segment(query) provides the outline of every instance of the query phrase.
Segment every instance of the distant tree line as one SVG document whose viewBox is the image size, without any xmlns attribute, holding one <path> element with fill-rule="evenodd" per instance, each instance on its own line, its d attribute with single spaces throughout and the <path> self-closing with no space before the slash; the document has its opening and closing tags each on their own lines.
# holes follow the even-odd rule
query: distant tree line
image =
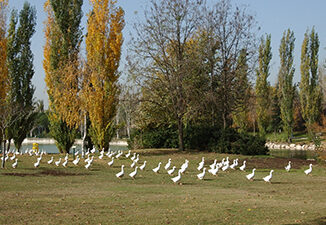
<svg viewBox="0 0 326 225">
<path fill-rule="evenodd" d="M 188 148 L 206 149 L 223 152 L 231 152 L 235 149 L 237 139 L 246 144 L 253 134 L 259 139 L 272 132 L 284 132 L 289 142 L 292 138 L 294 130 L 307 130 L 310 136 L 314 138 L 315 128 L 322 125 L 323 109 L 322 75 L 318 57 L 319 45 L 318 35 L 314 28 L 307 30 L 302 46 L 301 61 L 301 80 L 299 84 L 293 84 L 294 66 L 294 33 L 289 29 L 284 31 L 279 48 L 280 67 L 277 82 L 273 87 L 269 82 L 270 64 L 272 58 L 271 43 L 272 39 L 271 35 L 265 35 L 259 39 L 256 35 L 258 29 L 256 20 L 245 7 L 235 6 L 228 0 L 220 0 L 210 8 L 202 1 L 153 1 L 145 14 L 145 20 L 135 24 L 136 34 L 130 44 L 128 59 L 130 86 L 126 93 L 132 101 L 128 107 L 132 109 L 128 117 L 134 131 L 130 138 L 132 147 L 177 147 L 181 150 Z M 231 141 L 230 133 L 237 138 Z M 253 138 L 253 142 L 261 142 Z"/>
</svg>

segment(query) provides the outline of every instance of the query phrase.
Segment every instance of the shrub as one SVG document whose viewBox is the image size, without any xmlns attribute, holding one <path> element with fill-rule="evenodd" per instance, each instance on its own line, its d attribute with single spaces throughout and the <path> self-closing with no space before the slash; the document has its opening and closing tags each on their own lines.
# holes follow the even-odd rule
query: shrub
<svg viewBox="0 0 326 225">
<path fill-rule="evenodd" d="M 129 141 L 128 142 L 129 149 L 130 148 L 134 149 L 147 148 L 177 148 L 178 144 L 178 136 L 175 128 L 164 126 L 159 126 L 161 127 L 157 127 L 153 128 L 149 127 L 143 130 L 134 130 L 131 132 L 131 136 Z"/>
<path fill-rule="evenodd" d="M 244 133 L 239 133 L 234 129 L 230 128 L 225 130 L 216 127 L 201 125 L 199 126 L 187 126 L 184 131 L 185 148 L 188 149 L 207 150 L 222 153 L 236 154 L 253 155 L 262 155 L 267 154 L 268 150 L 265 146 L 266 139 L 265 138 Z M 147 128 L 143 130 L 133 130 L 129 144 L 129 148 L 137 149 L 138 148 L 178 148 L 178 136 L 177 129 L 174 127 L 160 126 L 162 127 L 151 128 Z"/>
</svg>

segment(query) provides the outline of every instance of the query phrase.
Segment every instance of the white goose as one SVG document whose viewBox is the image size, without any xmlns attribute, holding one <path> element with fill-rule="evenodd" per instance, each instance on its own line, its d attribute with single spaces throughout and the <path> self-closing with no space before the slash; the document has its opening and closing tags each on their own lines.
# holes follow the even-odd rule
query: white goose
<svg viewBox="0 0 326 225">
<path fill-rule="evenodd" d="M 64 159 L 66 162 L 68 160 L 69 156 L 69 154 L 67 152 L 66 155 Z"/>
<path fill-rule="evenodd" d="M 204 178 L 205 174 L 206 168 L 203 168 L 203 172 L 197 175 L 198 179 L 202 180 Z"/>
<path fill-rule="evenodd" d="M 12 168 L 16 168 L 18 163 L 18 159 L 16 158 L 14 163 L 12 164 Z"/>
<path fill-rule="evenodd" d="M 306 170 L 303 172 L 307 175 L 309 175 L 312 171 L 312 164 L 310 164 L 309 167 L 310 168 Z"/>
<path fill-rule="evenodd" d="M 216 158 L 213 163 L 213 164 L 210 165 L 210 168 L 213 169 L 216 167 L 217 162 Z"/>
<path fill-rule="evenodd" d="M 58 161 L 55 161 L 55 165 L 58 166 L 59 166 L 60 162 L 61 164 L 61 159 L 60 157 Z"/>
<path fill-rule="evenodd" d="M 112 166 L 114 162 L 114 158 L 111 158 L 113 159 L 109 162 L 108 163 L 109 166 Z"/>
<path fill-rule="evenodd" d="M 38 167 L 40 163 L 40 159 L 38 158 L 36 163 L 34 163 L 34 167 L 37 168 Z"/>
<path fill-rule="evenodd" d="M 263 178 L 264 181 L 266 182 L 270 182 L 271 178 L 272 178 L 272 174 L 274 171 L 275 170 L 271 170 L 269 175 Z"/>
<path fill-rule="evenodd" d="M 202 160 L 199 164 L 197 168 L 197 170 L 201 171 L 204 166 L 204 157 L 202 157 Z"/>
<path fill-rule="evenodd" d="M 138 153 L 136 159 L 133 160 L 135 161 L 133 162 L 138 163 L 139 159 L 139 155 Z"/>
<path fill-rule="evenodd" d="M 285 168 L 286 171 L 289 172 L 291 168 L 291 161 L 289 161 L 287 166 Z"/>
<path fill-rule="evenodd" d="M 146 165 L 147 161 L 143 161 L 145 162 L 139 167 L 140 170 L 144 170 L 144 169 Z"/>
<path fill-rule="evenodd" d="M 214 166 L 216 167 L 212 169 L 212 168 L 209 170 L 207 171 L 210 173 L 215 176 L 216 176 L 219 169 L 219 167 L 218 166 Z"/>
<path fill-rule="evenodd" d="M 65 160 L 62 165 L 64 167 L 66 167 L 68 162 L 68 160 Z"/>
<path fill-rule="evenodd" d="M 125 156 L 126 158 L 130 158 L 129 157 L 131 153 L 131 150 L 129 150 L 127 154 Z"/>
<path fill-rule="evenodd" d="M 244 171 L 246 167 L 246 161 L 247 160 L 243 161 L 243 165 L 239 168 L 241 171 Z"/>
<path fill-rule="evenodd" d="M 166 172 L 170 175 L 172 175 L 176 168 L 176 166 L 173 166 L 172 169 L 171 169 Z"/>
<path fill-rule="evenodd" d="M 73 164 L 77 166 L 80 160 L 80 159 L 78 155 L 77 156 L 75 160 L 73 160 Z"/>
<path fill-rule="evenodd" d="M 134 162 L 130 165 L 131 168 L 135 167 L 136 163 L 136 161 L 132 161 Z"/>
<path fill-rule="evenodd" d="M 90 159 L 90 155 L 88 153 L 88 157 L 84 160 L 85 164 L 86 162 L 87 164 Z"/>
<path fill-rule="evenodd" d="M 16 158 L 16 154 L 13 154 L 12 158 L 11 156 L 10 159 L 12 161 Z"/>
<path fill-rule="evenodd" d="M 184 165 L 183 163 L 180 170 L 182 174 L 183 173 L 184 173 L 188 167 L 188 165 L 189 161 L 186 159 Z"/>
<path fill-rule="evenodd" d="M 170 179 L 175 183 L 178 183 L 180 181 L 181 177 L 181 170 L 178 171 L 178 176 L 177 176 L 173 178 Z"/>
<path fill-rule="evenodd" d="M 137 174 L 137 172 L 138 166 L 136 166 L 134 171 L 129 174 L 129 176 L 133 179 L 135 179 L 135 177 Z"/>
<path fill-rule="evenodd" d="M 246 178 L 249 180 L 252 180 L 254 177 L 256 168 L 255 170 L 255 168 L 251 171 L 253 172 L 247 175 L 246 174 Z"/>
<path fill-rule="evenodd" d="M 136 157 L 136 153 L 134 153 L 132 157 L 130 158 L 133 162 L 134 161 Z"/>
<path fill-rule="evenodd" d="M 52 163 L 54 159 L 52 155 L 51 158 L 51 159 L 46 162 L 49 164 L 51 164 Z"/>
<path fill-rule="evenodd" d="M 87 169 L 91 166 L 92 161 L 88 161 L 88 162 L 85 166 L 86 170 Z"/>
<path fill-rule="evenodd" d="M 154 171 L 152 172 L 158 173 L 161 165 L 161 162 L 159 162 L 158 166 L 156 168 L 152 169 Z"/>
<path fill-rule="evenodd" d="M 226 171 L 229 167 L 229 161 L 227 161 L 223 164 L 225 165 L 221 168 L 223 170 L 221 171 Z"/>
<path fill-rule="evenodd" d="M 120 172 L 116 174 L 116 177 L 120 179 L 121 178 L 124 176 L 124 165 L 121 166 L 121 171 Z"/>
<path fill-rule="evenodd" d="M 114 157 L 117 159 L 123 154 L 122 151 L 119 151 L 117 155 Z"/>
<path fill-rule="evenodd" d="M 98 158 L 102 160 L 104 156 L 104 153 L 101 152 L 100 156 L 98 156 L 100 157 Z"/>
<path fill-rule="evenodd" d="M 232 166 L 231 164 L 230 167 L 231 169 L 235 170 L 235 168 L 238 164 L 238 159 L 235 159 L 233 162 Z"/>
<path fill-rule="evenodd" d="M 170 168 L 171 162 L 171 158 L 169 158 L 168 161 L 164 167 L 165 170 L 168 170 L 169 166 Z"/>
</svg>

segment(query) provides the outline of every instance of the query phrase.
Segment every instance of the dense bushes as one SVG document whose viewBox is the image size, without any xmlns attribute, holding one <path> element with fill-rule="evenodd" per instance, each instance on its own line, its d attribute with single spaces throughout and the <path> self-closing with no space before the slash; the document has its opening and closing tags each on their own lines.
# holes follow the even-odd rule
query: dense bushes
<svg viewBox="0 0 326 225">
<path fill-rule="evenodd" d="M 223 130 L 218 127 L 206 126 L 186 126 L 184 132 L 185 149 L 190 149 L 205 150 L 223 153 L 251 155 L 260 155 L 267 154 L 268 150 L 265 146 L 265 138 L 244 133 L 239 133 L 234 129 L 229 129 Z M 178 140 L 177 129 L 174 127 L 163 127 L 149 128 L 142 130 L 133 130 L 129 144 L 129 148 L 177 148 L 178 144 Z"/>
<path fill-rule="evenodd" d="M 130 139 L 128 143 L 129 144 L 129 148 L 135 149 L 142 148 L 177 148 L 178 146 L 177 132 L 175 128 L 167 127 L 160 127 L 156 128 L 149 128 L 142 130 L 134 130 L 132 131 Z"/>
</svg>

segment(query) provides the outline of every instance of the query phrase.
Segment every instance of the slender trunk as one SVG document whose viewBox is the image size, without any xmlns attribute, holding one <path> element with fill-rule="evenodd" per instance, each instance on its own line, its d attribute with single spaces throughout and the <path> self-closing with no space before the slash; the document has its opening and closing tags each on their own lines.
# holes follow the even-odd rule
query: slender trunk
<svg viewBox="0 0 326 225">
<path fill-rule="evenodd" d="M 7 151 L 8 153 L 10 149 L 10 144 L 12 139 L 11 138 L 8 140 Z"/>
<path fill-rule="evenodd" d="M 87 116 L 85 112 L 84 119 L 83 131 L 82 146 L 82 158 L 84 157 L 85 147 L 86 138 L 87 134 Z"/>
<path fill-rule="evenodd" d="M 130 121 L 128 117 L 127 116 L 126 122 L 127 128 L 126 126 L 127 132 L 128 139 L 130 139 Z"/>
<path fill-rule="evenodd" d="M 182 119 L 180 116 L 178 119 L 178 128 L 179 144 L 179 149 L 180 151 L 184 151 L 185 150 L 184 148 L 184 144 L 183 129 L 183 124 Z"/>
<path fill-rule="evenodd" d="M 6 141 L 4 137 L 3 140 L 3 150 L 2 165 L 3 170 L 5 168 L 5 164 L 6 152 Z"/>
<path fill-rule="evenodd" d="M 116 122 L 118 128 L 119 125 L 119 119 L 120 109 L 118 107 L 116 118 Z M 119 134 L 119 129 L 116 129 L 116 138 L 119 139 L 120 139 Z"/>
<path fill-rule="evenodd" d="M 227 126 L 226 122 L 227 124 L 226 119 L 226 113 L 223 112 L 222 116 L 223 118 L 223 126 L 224 130 L 225 130 Z"/>
</svg>

